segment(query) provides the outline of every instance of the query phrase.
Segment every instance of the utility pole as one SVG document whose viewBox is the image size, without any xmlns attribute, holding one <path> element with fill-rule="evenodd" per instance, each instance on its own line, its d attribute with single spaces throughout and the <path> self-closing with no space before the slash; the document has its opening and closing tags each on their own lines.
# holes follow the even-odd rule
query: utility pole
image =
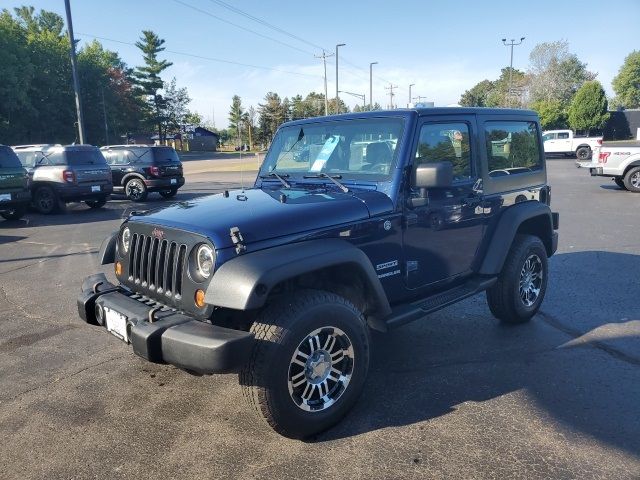
<svg viewBox="0 0 640 480">
<path fill-rule="evenodd" d="M 371 62 L 370 65 L 370 96 L 369 109 L 370 111 L 373 110 L 373 105 L 372 86 L 372 66 L 378 64 L 378 62 Z"/>
<path fill-rule="evenodd" d="M 336 79 L 336 113 L 340 113 L 339 95 L 338 80 L 338 48 L 342 46 L 343 46 L 347 45 L 343 43 L 344 44 L 337 44 L 336 47 L 335 51 Z"/>
<path fill-rule="evenodd" d="M 362 100 L 363 102 L 363 111 L 365 107 L 366 109 L 366 98 L 365 94 L 360 94 L 352 92 L 344 91 L 340 91 L 340 93 L 343 93 L 351 95 Z"/>
<path fill-rule="evenodd" d="M 393 109 L 394 107 L 393 102 L 393 98 L 395 95 L 393 92 L 394 89 L 399 87 L 396 85 L 394 85 L 390 83 L 388 87 L 385 87 L 385 89 L 389 90 L 390 101 L 389 108 L 389 109 Z"/>
<path fill-rule="evenodd" d="M 413 99 L 419 101 L 416 103 L 421 103 L 422 99 L 427 99 L 427 97 L 423 96 L 415 96 L 417 97 L 413 97 Z"/>
<path fill-rule="evenodd" d="M 408 109 L 411 103 L 412 96 L 411 95 L 411 91 L 412 87 L 416 84 L 410 84 L 409 87 L 409 98 L 407 106 Z"/>
<path fill-rule="evenodd" d="M 77 71 L 75 43 L 73 31 L 71 12 L 69 0 L 65 0 L 65 4 L 68 34 L 70 42 L 70 55 L 71 59 L 72 73 L 75 95 L 75 100 L 77 113 L 79 140 L 81 144 L 85 144 L 84 125 L 81 102 L 78 76 Z"/>
<path fill-rule="evenodd" d="M 109 145 L 108 128 L 107 118 L 106 113 L 106 109 L 104 95 L 104 89 L 102 86 L 101 89 L 102 103 L 103 111 L 103 115 L 105 131 L 105 137 L 106 145 Z"/>
<path fill-rule="evenodd" d="M 327 79 L 326 62 L 326 58 L 330 57 L 334 55 L 333 53 L 327 55 L 323 49 L 322 54 L 323 55 L 314 55 L 315 58 L 322 58 L 324 67 L 324 78 L 325 108 L 325 116 L 329 115 L 328 114 L 328 100 Z"/>
<path fill-rule="evenodd" d="M 506 38 L 503 38 L 502 41 L 505 46 L 510 46 L 510 59 L 509 80 L 507 100 L 507 106 L 511 106 L 512 75 L 513 69 L 513 47 L 521 44 L 526 37 L 521 37 L 519 42 L 516 43 L 514 39 L 511 39 L 509 43 L 506 42 Z"/>
</svg>

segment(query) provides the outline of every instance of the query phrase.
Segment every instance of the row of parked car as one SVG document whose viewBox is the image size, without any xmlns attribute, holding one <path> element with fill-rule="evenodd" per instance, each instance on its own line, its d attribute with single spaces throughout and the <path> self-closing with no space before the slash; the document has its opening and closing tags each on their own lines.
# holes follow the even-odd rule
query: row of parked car
<svg viewBox="0 0 640 480">
<path fill-rule="evenodd" d="M 183 168 L 176 151 L 167 146 L 131 145 L 112 145 L 99 148 L 91 145 L 25 145 L 12 147 L 0 145 L 0 216 L 12 221 L 21 218 L 31 206 L 44 215 L 63 209 L 67 202 L 82 202 L 94 209 L 103 207 L 113 193 L 123 194 L 133 201 L 140 202 L 145 200 L 150 192 L 157 192 L 164 198 L 172 198 L 184 184 Z"/>
</svg>

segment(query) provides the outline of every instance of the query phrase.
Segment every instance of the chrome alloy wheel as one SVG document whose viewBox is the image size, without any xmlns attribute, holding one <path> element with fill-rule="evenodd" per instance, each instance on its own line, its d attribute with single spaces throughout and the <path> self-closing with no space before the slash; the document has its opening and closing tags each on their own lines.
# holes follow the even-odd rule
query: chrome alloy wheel
<svg viewBox="0 0 640 480">
<path fill-rule="evenodd" d="M 632 186 L 636 188 L 640 188 L 640 171 L 638 171 L 631 175 L 629 182 Z"/>
<path fill-rule="evenodd" d="M 521 270 L 519 282 L 519 292 L 521 300 L 525 306 L 530 307 L 535 303 L 539 296 L 541 289 L 544 274 L 542 262 L 537 254 L 532 254 L 527 257 Z"/>
<path fill-rule="evenodd" d="M 311 332 L 297 347 L 291 359 L 288 375 L 288 387 L 291 398 L 298 407 L 305 411 L 316 412 L 325 410 L 335 403 L 343 394 L 351 381 L 354 368 L 354 349 L 351 341 L 344 331 L 335 327 L 322 327 Z"/>
</svg>

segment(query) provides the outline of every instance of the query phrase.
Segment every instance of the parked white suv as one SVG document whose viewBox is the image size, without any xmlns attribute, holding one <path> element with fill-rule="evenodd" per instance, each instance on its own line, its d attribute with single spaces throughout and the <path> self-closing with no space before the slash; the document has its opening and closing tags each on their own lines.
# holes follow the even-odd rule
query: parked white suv
<svg viewBox="0 0 640 480">
<path fill-rule="evenodd" d="M 599 147 L 602 143 L 602 137 L 588 137 L 576 136 L 572 130 L 552 130 L 543 132 L 544 151 L 547 153 L 561 154 L 575 156 L 578 160 L 585 161 L 592 157 L 592 152 L 594 148 Z"/>
<path fill-rule="evenodd" d="M 591 176 L 601 176 L 612 177 L 616 184 L 622 188 L 634 192 L 640 192 L 640 142 L 634 143 L 613 143 L 603 145 L 597 152 L 597 161 L 595 157 L 591 164 L 586 165 L 589 169 Z"/>
</svg>

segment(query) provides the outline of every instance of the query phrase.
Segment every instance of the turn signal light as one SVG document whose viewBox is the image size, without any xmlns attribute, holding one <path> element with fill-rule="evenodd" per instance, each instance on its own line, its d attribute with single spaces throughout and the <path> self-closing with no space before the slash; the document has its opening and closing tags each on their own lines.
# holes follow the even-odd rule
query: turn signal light
<svg viewBox="0 0 640 480">
<path fill-rule="evenodd" d="M 120 261 L 117 261 L 115 264 L 115 274 L 118 276 L 120 276 L 122 272 L 122 265 Z"/>
<path fill-rule="evenodd" d="M 195 305 L 199 308 L 203 308 L 205 305 L 205 293 L 203 290 L 199 289 L 195 291 Z"/>
</svg>

